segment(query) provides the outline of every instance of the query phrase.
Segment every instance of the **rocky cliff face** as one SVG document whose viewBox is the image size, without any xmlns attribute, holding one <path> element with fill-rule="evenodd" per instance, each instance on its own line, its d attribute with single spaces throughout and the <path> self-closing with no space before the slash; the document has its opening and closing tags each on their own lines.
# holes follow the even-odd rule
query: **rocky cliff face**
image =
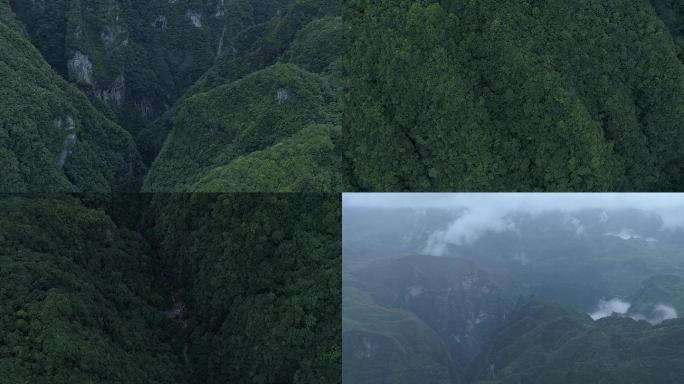
<svg viewBox="0 0 684 384">
<path fill-rule="evenodd" d="M 0 80 L 2 84 L 3 102 L 0 108 L 0 192 L 39 192 L 137 190 L 145 170 L 131 135 L 97 110 L 84 95 L 55 73 L 25 37 L 24 31 L 14 18 L 7 3 L 3 1 L 0 5 L 0 50 L 3 64 L 0 68 Z M 87 58 L 78 56 L 71 66 L 75 74 L 86 82 L 92 80 Z M 35 1 L 35 8 L 48 8 L 47 4 Z"/>
<path fill-rule="evenodd" d="M 379 262 L 352 273 L 356 280 L 350 284 L 369 293 L 378 304 L 390 308 L 401 308 L 415 315 L 439 335 L 456 361 L 468 361 L 476 355 L 482 346 L 497 329 L 504 324 L 512 306 L 498 287 L 489 280 L 485 272 L 478 269 L 470 262 L 460 259 L 418 256 L 395 260 Z"/>
<path fill-rule="evenodd" d="M 213 0 L 200 4 L 187 0 L 157 0 L 135 3 L 118 0 L 74 0 L 36 1 L 10 0 L 11 6 L 26 26 L 32 41 L 55 70 L 71 81 L 80 85 L 86 93 L 116 113 L 124 126 L 134 133 L 166 111 L 181 94 L 215 62 L 223 47 L 239 31 L 273 17 L 286 2 L 276 0 L 257 5 L 245 0 Z"/>
</svg>

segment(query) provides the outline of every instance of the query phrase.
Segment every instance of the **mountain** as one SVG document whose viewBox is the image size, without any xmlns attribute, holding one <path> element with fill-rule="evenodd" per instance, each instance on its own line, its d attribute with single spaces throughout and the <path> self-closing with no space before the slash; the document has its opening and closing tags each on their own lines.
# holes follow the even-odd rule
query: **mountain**
<svg viewBox="0 0 684 384">
<path fill-rule="evenodd" d="M 641 287 L 630 299 L 630 305 L 628 315 L 639 319 L 643 319 L 652 322 L 660 322 L 666 319 L 675 318 L 681 313 L 684 314 L 684 278 L 680 275 L 670 275 L 657 275 L 650 278 L 643 282 Z"/>
<path fill-rule="evenodd" d="M 350 278 L 346 280 L 344 286 L 358 289 L 371 297 L 376 304 L 386 308 L 401 309 L 413 315 L 435 332 L 445 344 L 451 358 L 462 364 L 475 356 L 483 344 L 498 327 L 504 324 L 512 305 L 507 297 L 496 285 L 489 281 L 486 273 L 479 269 L 471 262 L 461 259 L 421 256 L 412 256 L 403 258 L 379 261 L 350 273 Z"/>
<path fill-rule="evenodd" d="M 349 0 L 344 3 L 351 44 L 345 62 L 345 76 L 348 80 L 345 116 L 345 158 L 353 185 L 360 190 L 429 191 L 669 191 L 682 189 L 683 130 L 680 122 L 684 116 L 684 67 L 681 60 L 681 4 L 671 1 L 621 0 L 608 3 L 597 0 L 502 3 L 494 0 L 384 1 Z"/>
<path fill-rule="evenodd" d="M 433 330 L 408 311 L 395 308 L 388 308 L 375 304 L 368 294 L 351 287 L 345 287 L 343 294 L 343 326 L 342 340 L 343 362 L 342 379 L 344 383 L 376 383 L 380 382 L 449 384 L 462 382 L 463 373 L 457 370 L 443 342 Z"/>
<path fill-rule="evenodd" d="M 514 208 L 503 210 L 501 200 L 490 200 L 455 194 L 453 200 L 444 199 L 446 207 L 412 208 L 411 199 L 401 195 L 396 208 L 384 207 L 344 206 L 343 214 L 343 377 L 344 383 L 371 383 L 397 381 L 408 383 L 532 384 L 551 383 L 680 383 L 684 377 L 681 367 L 682 357 L 684 278 L 679 208 L 663 209 L 661 200 L 651 208 L 572 208 L 576 195 L 566 201 L 559 194 L 548 207 L 541 203 L 526 206 L 523 196 L 512 198 Z M 429 251 L 443 256 L 404 255 L 414 249 Z"/>
<path fill-rule="evenodd" d="M 123 0 L 77 0 L 35 1 L 3 0 L 7 31 L 18 36 L 4 38 L 8 46 L 0 57 L 7 62 L 5 96 L 17 99 L 2 112 L 3 126 L 17 125 L 17 120 L 30 128 L 5 129 L 7 182 L 2 182 L 7 192 L 113 190 L 164 192 L 325 192 L 341 190 L 341 92 L 340 60 L 344 52 L 340 0 L 215 0 L 199 2 L 190 0 L 138 2 Z M 43 97 L 42 88 L 52 89 L 55 100 Z M 64 159 L 65 178 L 60 175 Z M 36 141 L 38 150 L 28 144 Z"/>
<path fill-rule="evenodd" d="M 102 210 L 85 206 L 78 198 L 70 196 L 32 198 L 4 196 L 0 200 L 0 299 L 0 370 L 3 374 L 2 382 L 11 383 L 29 382 L 46 384 L 127 382 L 132 383 L 188 383 L 190 378 L 184 364 L 179 341 L 173 337 L 178 331 L 173 323 L 165 317 L 161 309 L 166 301 L 154 288 L 153 259 L 149 245 L 140 234 L 118 225 Z"/>
<path fill-rule="evenodd" d="M 15 19 L 6 1 L 0 1 L 0 43 L 2 47 L 0 61 L 0 76 L 2 80 L 2 103 L 0 113 L 0 192 L 10 192 L 133 191 L 139 188 L 146 170 L 131 135 L 94 107 L 83 94 L 56 74 L 52 70 L 29 41 L 23 29 Z"/>
<path fill-rule="evenodd" d="M 334 161 L 335 151 L 332 138 L 338 136 L 336 130 L 335 105 L 328 100 L 334 100 L 334 91 L 323 77 L 303 70 L 292 64 L 277 64 L 237 81 L 188 98 L 181 103 L 174 117 L 174 128 L 160 154 L 153 164 L 145 181 L 144 190 L 157 192 L 180 191 L 249 191 L 247 186 L 262 183 L 270 179 L 274 190 L 253 188 L 253 191 L 285 191 L 288 180 L 300 178 L 301 182 L 293 183 L 290 191 L 306 190 L 323 192 L 335 190 L 341 184 L 335 174 L 338 162 Z M 279 169 L 282 165 L 277 159 L 293 162 L 297 166 Z M 283 181 L 281 185 L 263 174 L 282 173 L 276 180 Z M 258 173 L 243 164 L 248 161 L 252 167 L 262 168 L 264 173 Z M 301 148 L 301 155 L 292 157 L 295 145 Z M 329 173 L 329 177 L 316 179 L 318 171 Z M 240 172 L 240 183 L 235 183 L 235 172 Z M 314 146 L 316 136 L 324 141 Z M 269 161 L 269 155 L 276 157 Z M 252 154 L 248 159 L 243 156 Z M 270 152 L 256 154 L 260 151 Z"/>
<path fill-rule="evenodd" d="M 594 322 L 587 316 L 558 306 L 533 300 L 516 312 L 511 322 L 498 332 L 491 342 L 473 364 L 468 373 L 471 383 L 524 383 L 528 384 L 543 383 L 679 383 L 684 375 L 681 364 L 683 353 L 679 346 L 684 337 L 684 320 L 672 320 L 655 327 L 646 323 L 618 317 L 611 317 Z"/>
<path fill-rule="evenodd" d="M 162 195 L 130 194 L 92 194 L 48 196 L 0 196 L 0 367 L 3 383 L 179 383 L 340 383 L 341 331 L 339 235 L 339 201 L 334 195 L 252 194 L 184 194 Z"/>
<path fill-rule="evenodd" d="M 198 2 L 186 0 L 174 1 L 155 0 L 148 2 L 133 2 L 124 0 L 32 1 L 10 0 L 12 8 L 26 25 L 32 41 L 55 70 L 64 77 L 78 84 L 92 98 L 99 101 L 116 114 L 133 134 L 137 134 L 145 125 L 160 116 L 199 78 L 211 67 L 237 33 L 245 29 L 269 20 L 284 8 L 286 1 L 280 0 L 253 2 L 243 0 Z"/>
<path fill-rule="evenodd" d="M 147 215 L 149 233 L 177 283 L 177 294 L 187 302 L 191 316 L 188 326 L 187 344 L 197 382 L 213 384 L 226 383 L 340 383 L 341 345 L 339 200 L 336 195 L 311 194 L 159 194 L 154 197 Z"/>
<path fill-rule="evenodd" d="M 145 182 L 144 190 L 157 192 L 176 191 L 267 192 L 290 191 L 328 192 L 342 190 L 340 149 L 341 82 L 337 63 L 342 55 L 342 25 L 337 3 L 333 1 L 311 1 L 299 0 L 292 3 L 283 15 L 243 31 L 235 37 L 230 47 L 173 108 L 145 133 L 149 136 L 168 137 Z M 281 161 L 291 162 L 293 166 L 283 167 Z"/>
</svg>

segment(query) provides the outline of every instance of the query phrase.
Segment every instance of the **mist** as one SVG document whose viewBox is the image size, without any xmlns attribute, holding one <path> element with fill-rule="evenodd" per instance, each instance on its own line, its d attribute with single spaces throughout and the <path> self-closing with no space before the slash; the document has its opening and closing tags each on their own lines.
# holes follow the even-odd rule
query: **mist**
<svg viewBox="0 0 684 384">
<path fill-rule="evenodd" d="M 343 207 L 393 208 L 410 208 L 414 209 L 435 208 L 462 208 L 464 213 L 445 228 L 435 231 L 426 242 L 423 253 L 436 256 L 445 256 L 449 245 L 464 245 L 471 244 L 488 232 L 516 231 L 515 225 L 510 218 L 510 214 L 519 213 L 537 215 L 548 212 L 565 212 L 568 225 L 574 226 L 577 236 L 585 232 L 580 222 L 571 213 L 586 209 L 603 209 L 601 220 L 608 220 L 610 210 L 627 209 L 638 209 L 658 215 L 662 221 L 660 231 L 684 229 L 684 196 L 680 194 L 658 193 L 651 194 L 621 193 L 461 193 L 444 194 L 424 193 L 386 193 L 364 194 L 349 193 L 343 195 Z M 641 238 L 640 234 L 631 232 L 630 228 L 625 228 L 618 233 L 605 234 L 626 239 Z"/>
<path fill-rule="evenodd" d="M 594 312 L 589 315 L 593 320 L 597 320 L 603 318 L 611 316 L 614 314 L 625 314 L 630 310 L 631 304 L 618 298 L 616 298 L 609 300 L 601 300 L 598 305 L 598 309 Z"/>
<path fill-rule="evenodd" d="M 619 315 L 626 316 L 638 321 L 643 320 L 653 324 L 659 324 L 664 321 L 678 318 L 678 314 L 675 308 L 669 305 L 660 303 L 653 306 L 648 313 L 635 313 L 630 311 L 633 305 L 629 302 L 619 298 L 614 298 L 609 300 L 601 299 L 598 304 L 596 311 L 588 314 L 593 320 L 597 320 L 615 315 Z"/>
</svg>

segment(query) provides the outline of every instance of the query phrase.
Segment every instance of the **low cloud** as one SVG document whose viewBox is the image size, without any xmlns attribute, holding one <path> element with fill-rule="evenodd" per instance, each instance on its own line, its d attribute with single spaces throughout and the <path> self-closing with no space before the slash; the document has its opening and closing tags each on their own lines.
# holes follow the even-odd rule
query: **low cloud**
<svg viewBox="0 0 684 384">
<path fill-rule="evenodd" d="M 645 238 L 629 229 L 625 228 L 619 232 L 615 232 L 605 233 L 604 236 L 609 236 L 618 237 L 624 240 L 641 239 L 650 242 L 657 242 L 658 240 L 654 238 L 650 237 Z"/>
<path fill-rule="evenodd" d="M 658 324 L 664 321 L 678 318 L 678 314 L 675 308 L 671 306 L 663 304 L 657 304 L 652 308 L 651 313 L 647 316 L 643 314 L 639 314 L 631 315 L 630 317 L 636 320 L 643 320 L 647 321 L 652 324 Z"/>
<path fill-rule="evenodd" d="M 618 298 L 615 298 L 607 301 L 605 300 L 600 300 L 598 305 L 598 309 L 590 315 L 593 320 L 597 320 L 603 318 L 611 316 L 615 313 L 616 314 L 623 315 L 627 313 L 631 307 L 631 304 Z"/>
<path fill-rule="evenodd" d="M 485 209 L 481 209 L 474 211 L 468 209 L 461 217 L 451 223 L 446 229 L 436 231 L 430 236 L 422 253 L 435 256 L 441 256 L 446 255 L 448 244 L 461 245 L 471 244 L 486 232 L 501 232 L 515 230 L 515 225 L 510 219 L 505 216 L 507 212 L 497 210 Z"/>
<path fill-rule="evenodd" d="M 465 213 L 446 228 L 433 233 L 424 248 L 425 253 L 433 255 L 443 255 L 447 252 L 449 244 L 460 245 L 473 243 L 486 232 L 501 232 L 515 229 L 515 225 L 508 218 L 515 213 L 527 213 L 533 215 L 554 211 L 566 213 L 566 220 L 578 236 L 585 234 L 585 226 L 571 214 L 581 209 L 598 208 L 602 210 L 600 221 L 608 221 L 608 215 L 606 210 L 632 208 L 648 211 L 660 215 L 662 222 L 661 231 L 684 229 L 684 194 L 674 194 L 660 193 L 654 194 L 574 193 L 387 193 L 344 193 L 343 198 L 343 206 L 410 208 L 416 209 L 433 208 L 453 208 L 464 209 Z M 612 235 L 623 237 L 636 237 L 634 233 L 620 232 Z M 654 241 L 650 237 L 643 240 Z"/>
<path fill-rule="evenodd" d="M 597 310 L 589 314 L 593 320 L 597 320 L 614 315 L 626 316 L 638 321 L 643 320 L 653 324 L 658 324 L 666 320 L 674 319 L 678 318 L 678 314 L 675 308 L 671 306 L 663 304 L 659 304 L 655 305 L 651 308 L 650 313 L 634 313 L 629 311 L 632 307 L 631 303 L 618 298 L 614 298 L 610 300 L 600 300 L 597 306 Z"/>
</svg>

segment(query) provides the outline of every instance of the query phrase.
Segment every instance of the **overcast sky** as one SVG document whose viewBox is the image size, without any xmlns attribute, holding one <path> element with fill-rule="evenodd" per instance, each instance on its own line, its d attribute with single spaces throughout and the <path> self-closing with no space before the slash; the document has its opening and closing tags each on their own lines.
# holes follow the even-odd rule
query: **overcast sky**
<svg viewBox="0 0 684 384">
<path fill-rule="evenodd" d="M 500 232 L 514 229 L 514 224 L 507 215 L 518 211 L 533 214 L 551 211 L 559 211 L 569 213 L 582 209 L 597 208 L 609 211 L 615 209 L 634 208 L 649 211 L 659 215 L 662 219 L 661 230 L 684 229 L 684 194 L 627 194 L 607 193 L 603 194 L 581 193 L 495 193 L 491 194 L 481 193 L 378 193 L 370 194 L 351 193 L 343 195 L 343 208 L 355 206 L 365 207 L 404 208 L 466 208 L 464 214 L 454 221 L 446 228 L 436 231 L 430 238 L 424 252 L 428 254 L 441 255 L 446 251 L 448 244 L 472 243 L 487 231 Z M 581 228 L 581 223 L 577 222 L 578 232 Z"/>
<path fill-rule="evenodd" d="M 558 209 L 563 210 L 575 210 L 585 208 L 602 208 L 606 209 L 637 208 L 656 211 L 660 212 L 664 210 L 684 208 L 684 194 L 655 193 L 651 194 L 625 193 L 476 193 L 344 193 L 343 198 L 343 206 L 388 207 L 404 207 L 413 208 L 436 207 L 464 207 L 474 209 L 502 209 L 508 211 L 545 211 Z"/>
</svg>

